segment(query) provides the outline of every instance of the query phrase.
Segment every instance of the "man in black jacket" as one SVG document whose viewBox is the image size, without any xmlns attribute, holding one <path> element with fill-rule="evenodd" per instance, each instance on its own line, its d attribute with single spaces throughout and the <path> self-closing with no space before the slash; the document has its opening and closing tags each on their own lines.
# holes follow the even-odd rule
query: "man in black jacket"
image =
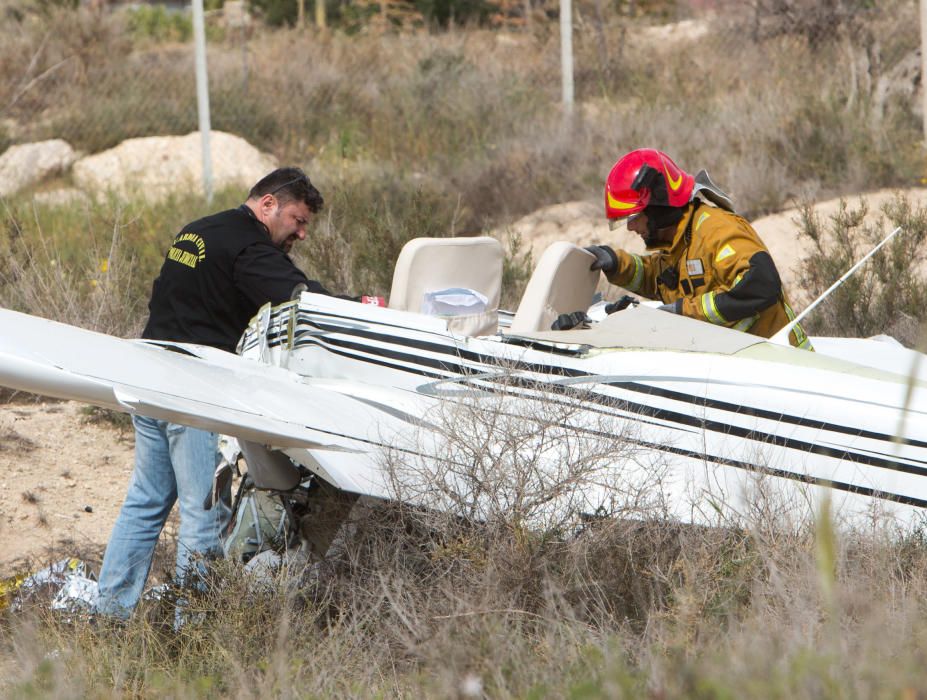
<svg viewBox="0 0 927 700">
<path fill-rule="evenodd" d="M 143 338 L 202 344 L 233 352 L 248 322 L 263 304 L 287 302 L 299 290 L 329 294 L 319 283 L 308 279 L 287 255 L 296 241 L 305 239 L 307 225 L 323 204 L 323 197 L 299 168 L 281 168 L 265 176 L 252 188 L 243 206 L 199 219 L 184 227 L 174 240 L 153 287 Z M 202 573 L 202 559 L 220 552 L 220 536 L 230 517 L 230 508 L 221 500 L 208 511 L 202 505 L 212 486 L 212 477 L 219 460 L 217 434 L 147 417 L 133 417 L 136 435 L 135 466 L 126 497 L 107 547 L 100 575 L 98 611 L 124 619 L 132 613 L 143 591 L 159 534 L 175 501 L 179 501 L 180 519 L 176 571 L 178 584 L 194 585 Z"/>
</svg>

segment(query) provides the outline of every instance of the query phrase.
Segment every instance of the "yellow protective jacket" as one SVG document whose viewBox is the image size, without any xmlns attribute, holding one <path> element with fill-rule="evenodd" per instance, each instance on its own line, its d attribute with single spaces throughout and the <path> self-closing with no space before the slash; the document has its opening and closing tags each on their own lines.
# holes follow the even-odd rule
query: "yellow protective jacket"
<svg viewBox="0 0 927 700">
<path fill-rule="evenodd" d="M 795 316 L 785 296 L 778 273 L 768 251 L 750 224 L 740 216 L 695 200 L 679 223 L 672 243 L 666 248 L 644 256 L 616 250 L 617 271 L 608 278 L 610 282 L 642 296 L 676 305 L 677 313 L 718 325 L 723 325 L 764 337 L 771 337 Z M 790 334 L 791 345 L 801 348 L 813 349 L 800 324 Z"/>
</svg>

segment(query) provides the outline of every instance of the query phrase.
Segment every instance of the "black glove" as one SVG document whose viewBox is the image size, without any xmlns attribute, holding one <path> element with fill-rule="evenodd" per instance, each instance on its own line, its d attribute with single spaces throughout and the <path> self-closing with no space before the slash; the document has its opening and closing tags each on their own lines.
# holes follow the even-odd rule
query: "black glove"
<svg viewBox="0 0 927 700">
<path fill-rule="evenodd" d="M 569 330 L 581 325 L 590 323 L 591 321 L 586 315 L 584 311 L 576 311 L 571 313 L 560 314 L 556 320 L 551 324 L 551 330 L 559 331 L 564 330 Z"/>
<path fill-rule="evenodd" d="M 606 276 L 610 276 L 616 272 L 618 268 L 618 260 L 614 251 L 609 246 L 593 245 L 585 248 L 586 251 L 594 255 L 596 259 L 590 266 L 590 270 L 601 270 Z"/>
<path fill-rule="evenodd" d="M 629 295 L 624 295 L 617 301 L 607 304 L 604 309 L 607 315 L 609 315 L 615 312 L 623 310 L 630 305 L 639 303 L 638 299 Z"/>
</svg>

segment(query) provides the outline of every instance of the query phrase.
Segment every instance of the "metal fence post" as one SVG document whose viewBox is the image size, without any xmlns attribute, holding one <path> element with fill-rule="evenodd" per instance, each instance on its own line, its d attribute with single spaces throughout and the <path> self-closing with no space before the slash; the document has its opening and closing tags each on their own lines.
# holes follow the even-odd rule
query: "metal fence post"
<svg viewBox="0 0 927 700">
<path fill-rule="evenodd" d="M 572 15 L 571 0 L 560 0 L 560 27 L 561 49 L 562 79 L 562 100 L 566 114 L 572 112 L 574 97 L 573 70 L 572 25 Z"/>
<path fill-rule="evenodd" d="M 210 139 L 210 120 L 207 65 L 206 60 L 205 28 L 203 4 L 203 0 L 192 0 L 193 30 L 195 54 L 195 67 L 198 119 L 202 148 L 202 165 L 204 196 L 209 204 L 212 200 L 213 192 Z"/>
<path fill-rule="evenodd" d="M 922 120 L 925 142 L 925 148 L 927 148 L 927 84 L 925 84 L 925 76 L 927 76 L 927 0 L 920 0 L 920 17 L 921 39 L 921 79 L 922 101 L 923 113 Z"/>
</svg>

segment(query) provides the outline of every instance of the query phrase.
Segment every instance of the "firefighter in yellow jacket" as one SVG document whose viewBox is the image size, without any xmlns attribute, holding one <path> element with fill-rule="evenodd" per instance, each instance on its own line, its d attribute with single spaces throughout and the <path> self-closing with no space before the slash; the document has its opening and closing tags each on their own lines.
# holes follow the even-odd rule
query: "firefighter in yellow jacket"
<svg viewBox="0 0 927 700">
<path fill-rule="evenodd" d="M 600 245 L 586 248 L 597 257 L 591 269 L 602 270 L 610 282 L 645 297 L 662 300 L 660 309 L 769 338 L 796 316 L 786 300 L 777 269 L 766 247 L 746 220 L 734 213 L 730 199 L 712 183 L 704 169 L 694 177 L 680 169 L 665 153 L 652 149 L 638 149 L 622 157 L 612 168 L 605 187 L 606 212 L 611 228 L 627 217 L 629 229 L 642 236 L 650 255 L 638 255 Z M 790 342 L 799 348 L 813 349 L 800 324 L 790 334 Z"/>
</svg>

